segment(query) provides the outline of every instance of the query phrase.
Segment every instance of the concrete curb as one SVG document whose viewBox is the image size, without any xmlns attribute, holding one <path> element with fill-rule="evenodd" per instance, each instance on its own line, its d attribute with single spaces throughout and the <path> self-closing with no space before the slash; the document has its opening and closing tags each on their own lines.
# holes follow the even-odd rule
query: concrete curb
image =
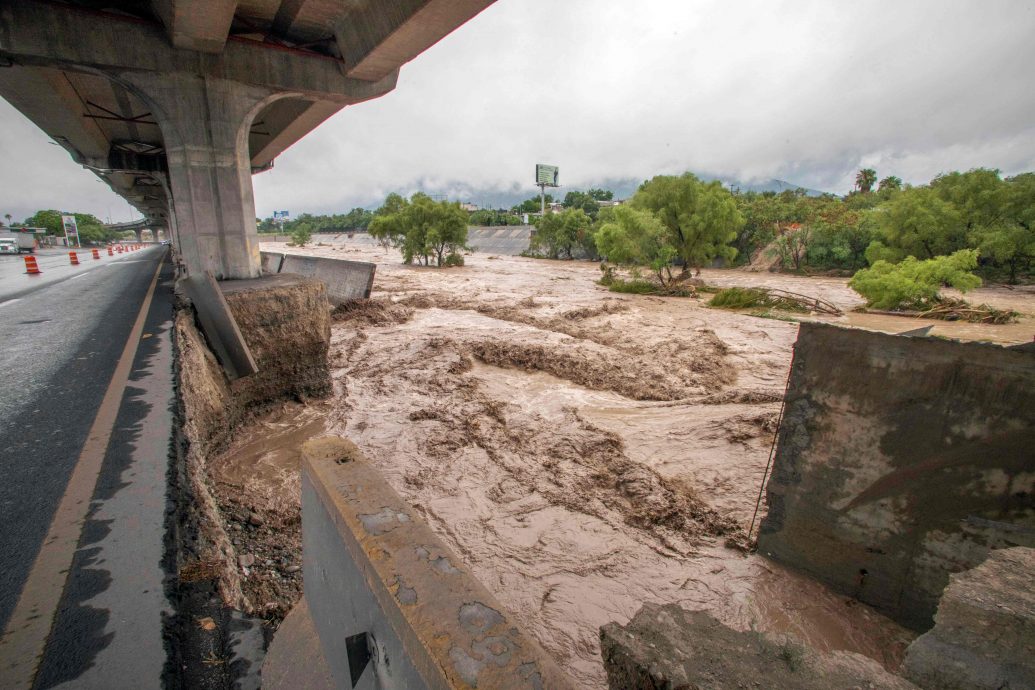
<svg viewBox="0 0 1035 690">
<path fill-rule="evenodd" d="M 350 441 L 334 437 L 311 440 L 303 446 L 302 500 L 305 595 L 330 670 L 338 687 L 423 688 L 571 688 L 572 683 L 540 646 L 521 631 L 491 594 L 474 578 L 412 508 L 402 500 Z"/>
</svg>

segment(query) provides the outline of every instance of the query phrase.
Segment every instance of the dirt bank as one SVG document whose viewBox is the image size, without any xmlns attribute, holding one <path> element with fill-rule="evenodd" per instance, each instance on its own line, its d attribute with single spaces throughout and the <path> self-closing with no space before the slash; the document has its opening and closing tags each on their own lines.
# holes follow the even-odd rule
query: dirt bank
<svg viewBox="0 0 1035 690">
<path fill-rule="evenodd" d="M 794 633 L 817 648 L 856 650 L 894 669 L 913 635 L 872 611 L 763 559 L 723 547 L 725 539 L 742 534 L 753 512 L 785 383 L 797 324 L 708 309 L 701 300 L 615 295 L 594 284 L 600 273 L 594 264 L 473 255 L 465 268 L 433 270 L 401 266 L 395 252 L 341 245 L 307 249 L 311 253 L 380 262 L 373 301 L 338 311 L 332 331 L 331 361 L 336 394 L 326 413 L 326 431 L 351 437 L 489 588 L 585 688 L 605 686 L 596 630 L 609 621 L 624 623 L 647 601 L 707 610 L 735 628 Z M 742 278 L 819 296 L 849 308 L 860 302 L 841 280 L 825 278 L 807 286 L 785 284 L 787 276 L 705 272 L 711 284 L 736 284 Z M 902 318 L 891 331 L 912 328 L 915 322 Z"/>
</svg>

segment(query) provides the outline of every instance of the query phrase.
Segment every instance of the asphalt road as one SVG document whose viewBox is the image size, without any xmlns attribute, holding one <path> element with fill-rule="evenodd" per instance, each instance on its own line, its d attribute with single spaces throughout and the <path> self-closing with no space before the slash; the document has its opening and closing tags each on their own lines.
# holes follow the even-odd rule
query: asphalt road
<svg viewBox="0 0 1035 690">
<path fill-rule="evenodd" d="M 0 687 L 27 687 L 23 678 L 35 679 L 35 687 L 77 686 L 118 687 L 133 677 L 133 687 L 158 687 L 163 660 L 161 617 L 168 607 L 164 597 L 162 560 L 169 444 L 173 404 L 171 343 L 172 273 L 165 247 L 154 246 L 118 257 L 84 261 L 80 267 L 67 266 L 67 252 L 39 254 L 43 276 L 25 276 L 23 259 L 5 256 L 0 264 L 0 362 L 4 382 L 0 389 L 0 598 Z M 24 609 L 45 623 L 46 654 L 36 656 L 26 677 L 26 653 L 13 654 L 25 622 L 11 619 Z M 92 442 L 96 468 L 84 471 Z M 58 575 L 43 566 L 64 561 Z"/>
</svg>

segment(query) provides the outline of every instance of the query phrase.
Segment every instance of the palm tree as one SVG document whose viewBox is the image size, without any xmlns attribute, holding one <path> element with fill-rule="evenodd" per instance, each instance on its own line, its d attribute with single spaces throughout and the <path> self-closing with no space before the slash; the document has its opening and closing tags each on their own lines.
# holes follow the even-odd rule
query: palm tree
<svg viewBox="0 0 1035 690">
<path fill-rule="evenodd" d="M 888 176 L 879 181 L 878 192 L 887 192 L 902 190 L 902 179 L 896 176 Z"/>
<path fill-rule="evenodd" d="M 8 213 L 4 216 L 7 221 L 7 227 L 11 225 L 12 218 L 12 214 Z"/>
<path fill-rule="evenodd" d="M 866 168 L 861 170 L 857 173 L 855 181 L 857 189 L 863 193 L 869 193 L 872 189 L 873 185 L 877 180 L 877 175 L 875 169 Z"/>
</svg>

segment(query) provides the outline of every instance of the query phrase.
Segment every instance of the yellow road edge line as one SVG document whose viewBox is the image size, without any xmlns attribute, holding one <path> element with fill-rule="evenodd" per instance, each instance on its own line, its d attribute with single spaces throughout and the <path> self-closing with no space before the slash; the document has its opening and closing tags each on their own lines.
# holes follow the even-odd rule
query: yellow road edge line
<svg viewBox="0 0 1035 690">
<path fill-rule="evenodd" d="M 116 367 L 46 536 L 0 642 L 0 676 L 4 688 L 31 688 L 61 599 L 121 404 L 161 270 L 167 257 L 163 253 Z"/>
</svg>

